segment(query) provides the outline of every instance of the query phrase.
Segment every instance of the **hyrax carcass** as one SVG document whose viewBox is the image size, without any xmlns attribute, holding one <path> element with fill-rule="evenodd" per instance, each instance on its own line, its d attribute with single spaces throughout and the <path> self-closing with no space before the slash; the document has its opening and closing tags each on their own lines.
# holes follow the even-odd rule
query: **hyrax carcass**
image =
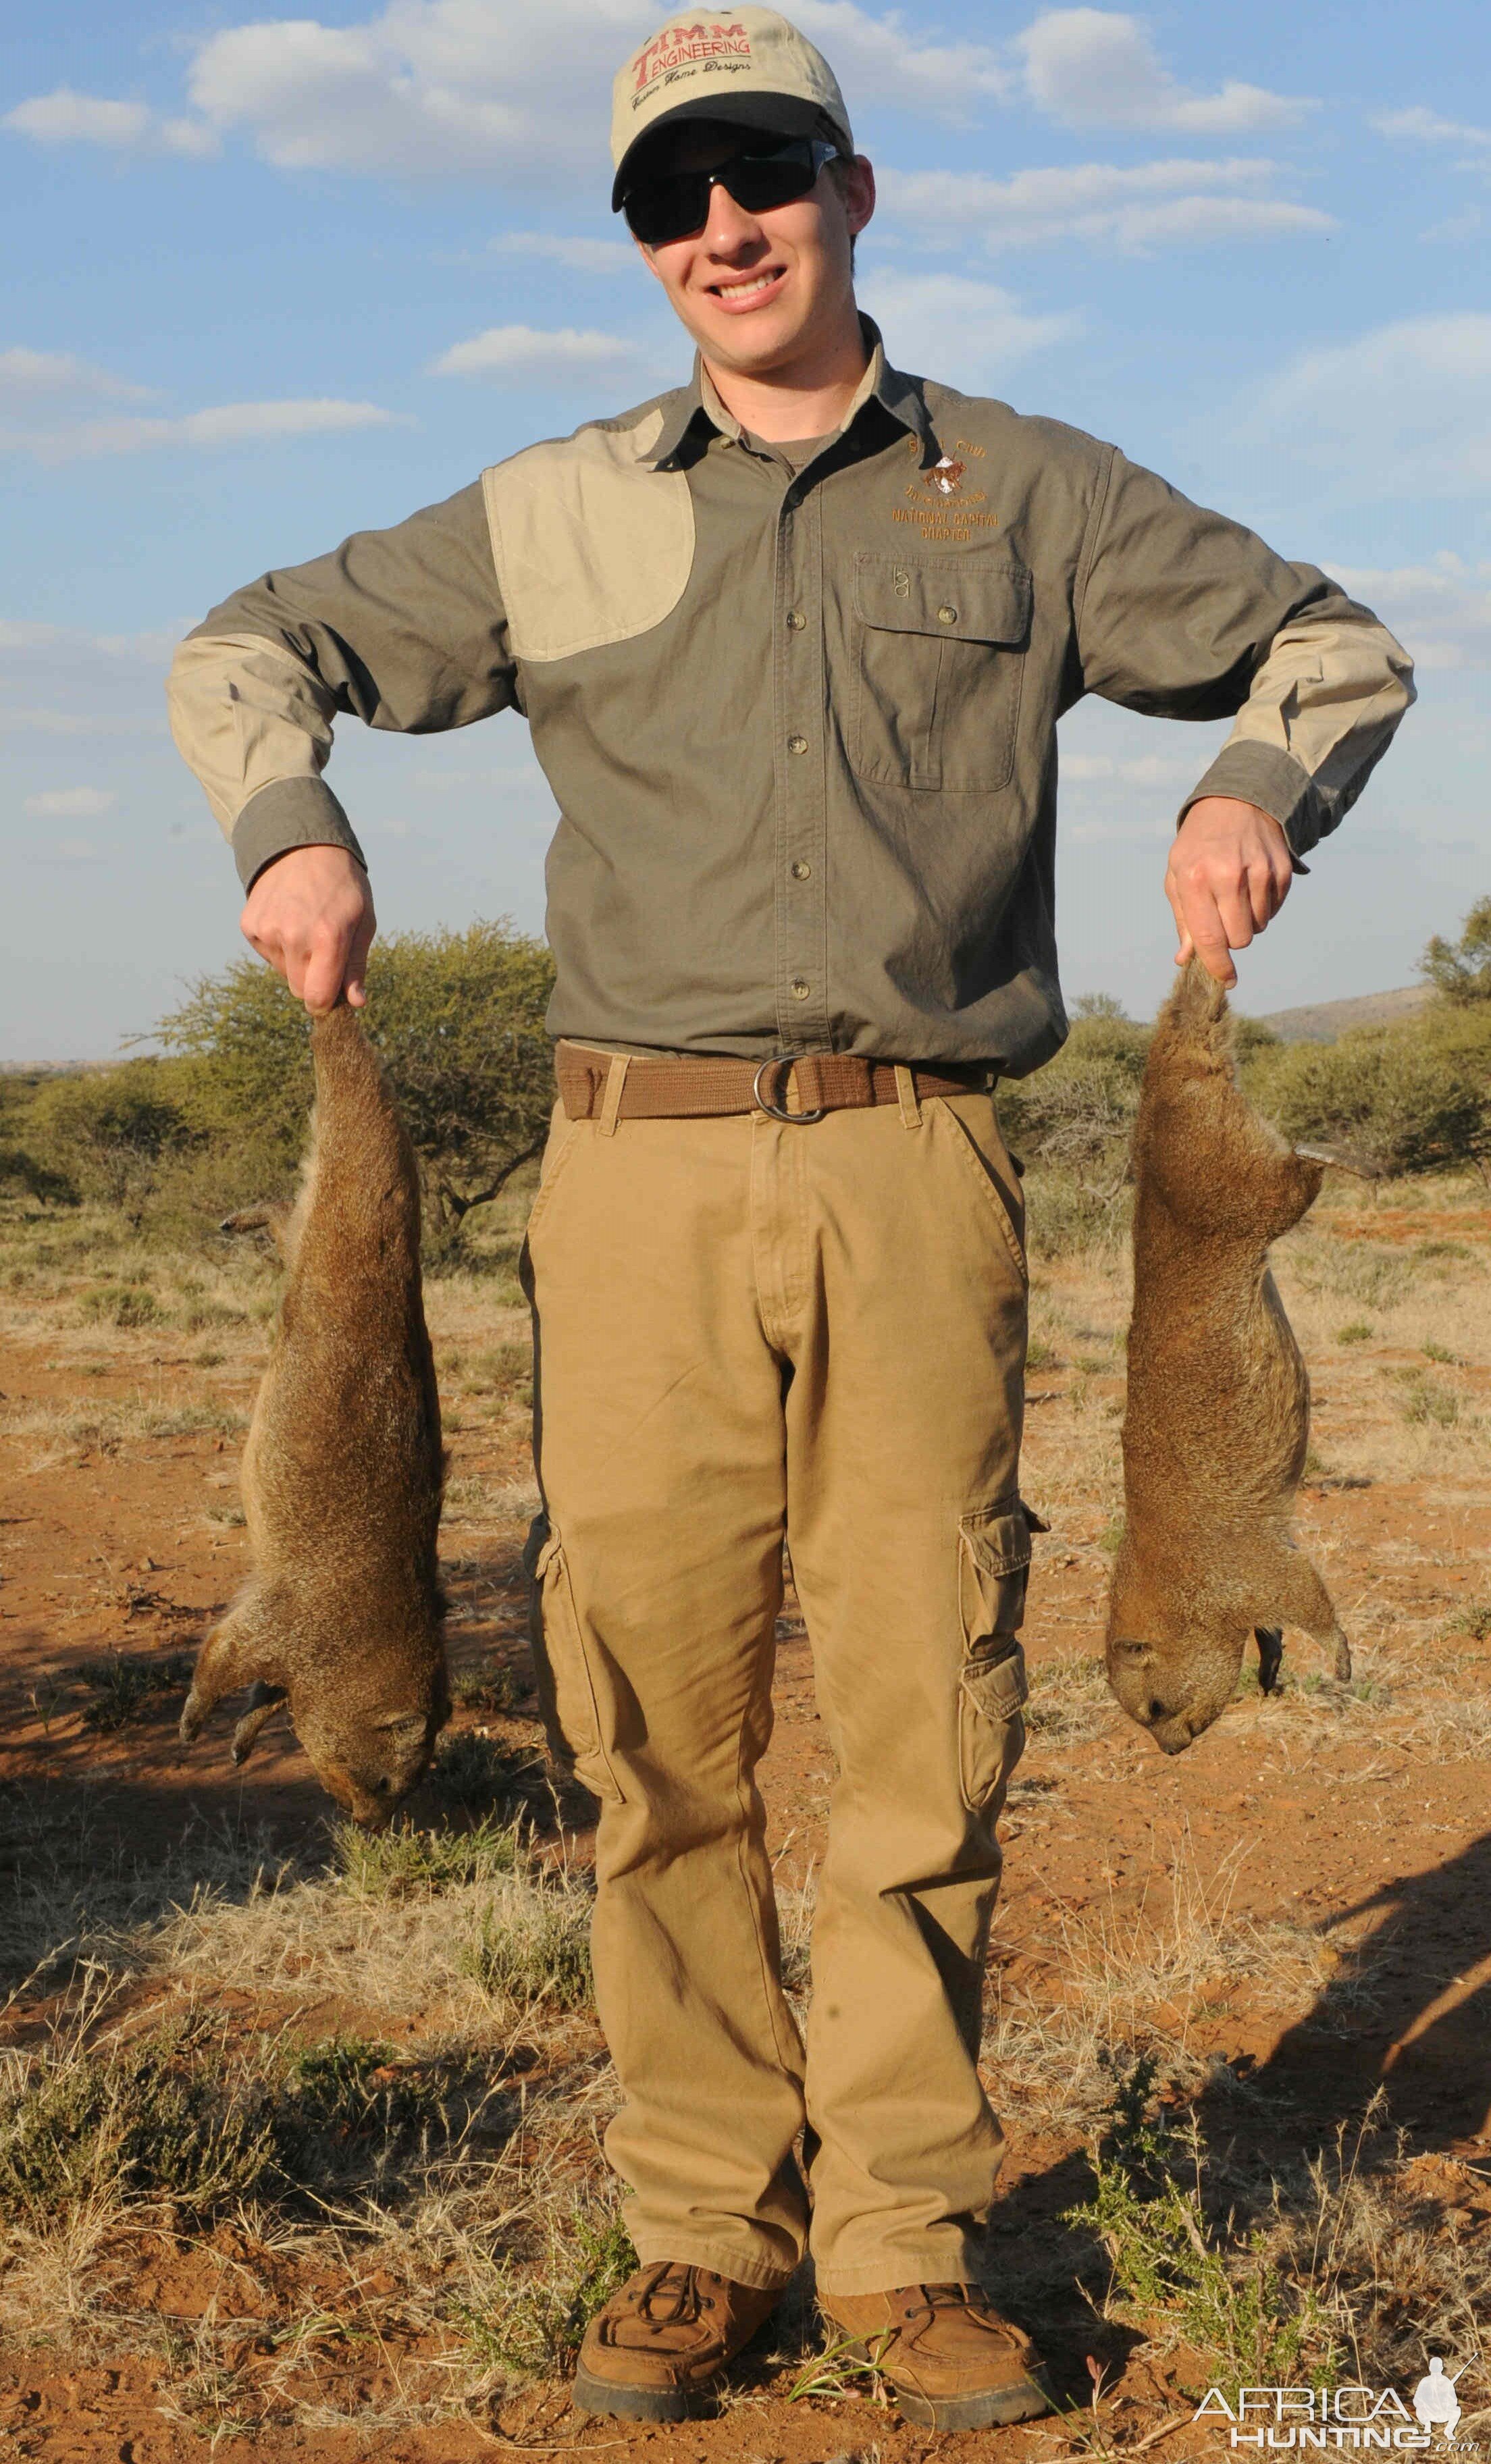
<svg viewBox="0 0 1491 2464">
<path fill-rule="evenodd" d="M 1223 992 L 1194 959 L 1159 1017 L 1147 1063 L 1134 1137 L 1134 1287 L 1123 1441 L 1127 1525 L 1114 1568 L 1107 1633 L 1107 1678 L 1120 1702 L 1168 1753 L 1181 1751 L 1216 1719 L 1234 1693 L 1248 1633 L 1257 1633 L 1264 1688 L 1276 1683 L 1284 1624 L 1301 1627 L 1327 1648 L 1337 1678 L 1350 1677 L 1349 1649 L 1320 1574 L 1290 1535 L 1293 1499 L 1308 1450 L 1309 1378 L 1267 1265 L 1269 1244 L 1304 1216 L 1320 1189 L 1325 1164 L 1296 1153 L 1251 1108 L 1236 1080 L 1234 1029 Z"/>
<path fill-rule="evenodd" d="M 340 1004 L 312 1025 L 316 1098 L 311 1149 L 295 1208 L 259 1208 L 230 1219 L 224 1229 L 274 1228 L 289 1269 L 272 1356 L 257 1397 L 242 1460 L 242 1493 L 253 1570 L 245 1590 L 203 1646 L 181 1721 L 182 1740 L 190 1743 L 220 1698 L 253 1687 L 233 1737 L 232 1759 L 240 1764 L 280 1702 L 324 1787 L 362 1823 L 383 1820 L 424 1772 L 449 1707 L 436 1551 L 444 1469 L 438 1396 L 421 1293 L 419 1185 L 415 1159 L 379 1060 L 352 1010 Z"/>
</svg>

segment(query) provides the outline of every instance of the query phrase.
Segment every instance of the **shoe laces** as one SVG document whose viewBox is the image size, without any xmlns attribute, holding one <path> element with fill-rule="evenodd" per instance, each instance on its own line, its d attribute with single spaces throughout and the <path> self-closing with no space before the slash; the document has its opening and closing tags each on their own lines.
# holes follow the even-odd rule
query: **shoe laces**
<svg viewBox="0 0 1491 2464">
<path fill-rule="evenodd" d="M 663 2261 L 659 2263 L 639 2302 L 639 2309 L 645 2317 L 659 2323 L 691 2323 L 700 2316 L 702 2298 L 698 2283 L 698 2270 L 692 2265 Z"/>
</svg>

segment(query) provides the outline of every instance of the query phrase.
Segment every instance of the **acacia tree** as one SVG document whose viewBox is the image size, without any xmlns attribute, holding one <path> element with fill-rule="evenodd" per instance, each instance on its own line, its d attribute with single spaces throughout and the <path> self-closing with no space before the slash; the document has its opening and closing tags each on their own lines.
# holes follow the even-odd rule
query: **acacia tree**
<svg viewBox="0 0 1491 2464">
<path fill-rule="evenodd" d="M 475 923 L 463 933 L 400 934 L 375 947 L 368 969 L 365 1023 L 384 1061 L 424 1173 L 430 1212 L 447 1231 L 457 1231 L 471 1210 L 496 1198 L 515 1172 L 542 1151 L 555 1091 L 551 1043 L 543 1022 L 554 975 L 548 948 L 503 919 Z M 277 976 L 247 957 L 217 977 L 199 979 L 186 1003 L 158 1025 L 159 1040 L 190 1062 L 191 1116 L 215 1143 L 258 1145 L 274 1178 L 285 1177 L 302 1148 L 313 1088 L 306 1014 Z"/>
<path fill-rule="evenodd" d="M 1491 1001 L 1491 896 L 1477 901 L 1466 915 L 1458 941 L 1453 944 L 1436 935 L 1429 941 L 1419 970 L 1442 999 L 1458 1005 Z"/>
</svg>

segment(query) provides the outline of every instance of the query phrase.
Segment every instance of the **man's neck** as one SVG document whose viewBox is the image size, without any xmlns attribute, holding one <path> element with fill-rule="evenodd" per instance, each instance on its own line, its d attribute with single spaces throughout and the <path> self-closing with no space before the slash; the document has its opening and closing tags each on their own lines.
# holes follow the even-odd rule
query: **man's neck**
<svg viewBox="0 0 1491 2464">
<path fill-rule="evenodd" d="M 830 434 L 844 425 L 869 361 L 859 319 L 851 305 L 849 319 L 831 338 L 785 367 L 756 374 L 721 367 L 706 358 L 704 364 L 722 404 L 741 426 L 766 441 L 796 440 Z"/>
</svg>

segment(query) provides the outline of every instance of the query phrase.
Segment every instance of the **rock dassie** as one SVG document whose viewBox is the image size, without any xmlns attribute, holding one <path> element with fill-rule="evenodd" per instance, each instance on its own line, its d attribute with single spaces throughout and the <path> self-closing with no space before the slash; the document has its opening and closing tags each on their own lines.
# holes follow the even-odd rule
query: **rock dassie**
<svg viewBox="0 0 1491 2464">
<path fill-rule="evenodd" d="M 1134 1285 L 1123 1442 L 1127 1525 L 1114 1568 L 1107 1633 L 1107 1673 L 1117 1699 L 1168 1753 L 1183 1750 L 1233 1698 L 1248 1633 L 1257 1633 L 1264 1688 L 1276 1683 L 1284 1624 L 1302 1627 L 1327 1648 L 1337 1678 L 1350 1677 L 1349 1649 L 1320 1574 L 1291 1536 L 1292 1501 L 1307 1455 L 1309 1378 L 1266 1264 L 1269 1244 L 1304 1216 L 1322 1185 L 1324 1162 L 1296 1154 L 1251 1108 L 1236 1080 L 1234 1029 L 1222 989 L 1193 960 L 1159 1017 L 1148 1059 L 1134 1135 Z"/>
<path fill-rule="evenodd" d="M 417 1164 L 380 1062 L 352 1010 L 340 1004 L 312 1026 L 316 1099 L 311 1148 L 296 1206 L 254 1209 L 230 1219 L 224 1229 L 273 1228 L 289 1269 L 272 1355 L 254 1407 L 242 1462 L 242 1493 L 253 1571 L 242 1594 L 204 1644 L 180 1726 L 189 1743 L 220 1698 L 253 1688 L 231 1748 L 240 1764 L 280 1702 L 324 1787 L 362 1823 L 383 1820 L 424 1772 L 449 1709 L 436 1551 L 444 1471 L 438 1395 L 422 1302 Z"/>
</svg>

